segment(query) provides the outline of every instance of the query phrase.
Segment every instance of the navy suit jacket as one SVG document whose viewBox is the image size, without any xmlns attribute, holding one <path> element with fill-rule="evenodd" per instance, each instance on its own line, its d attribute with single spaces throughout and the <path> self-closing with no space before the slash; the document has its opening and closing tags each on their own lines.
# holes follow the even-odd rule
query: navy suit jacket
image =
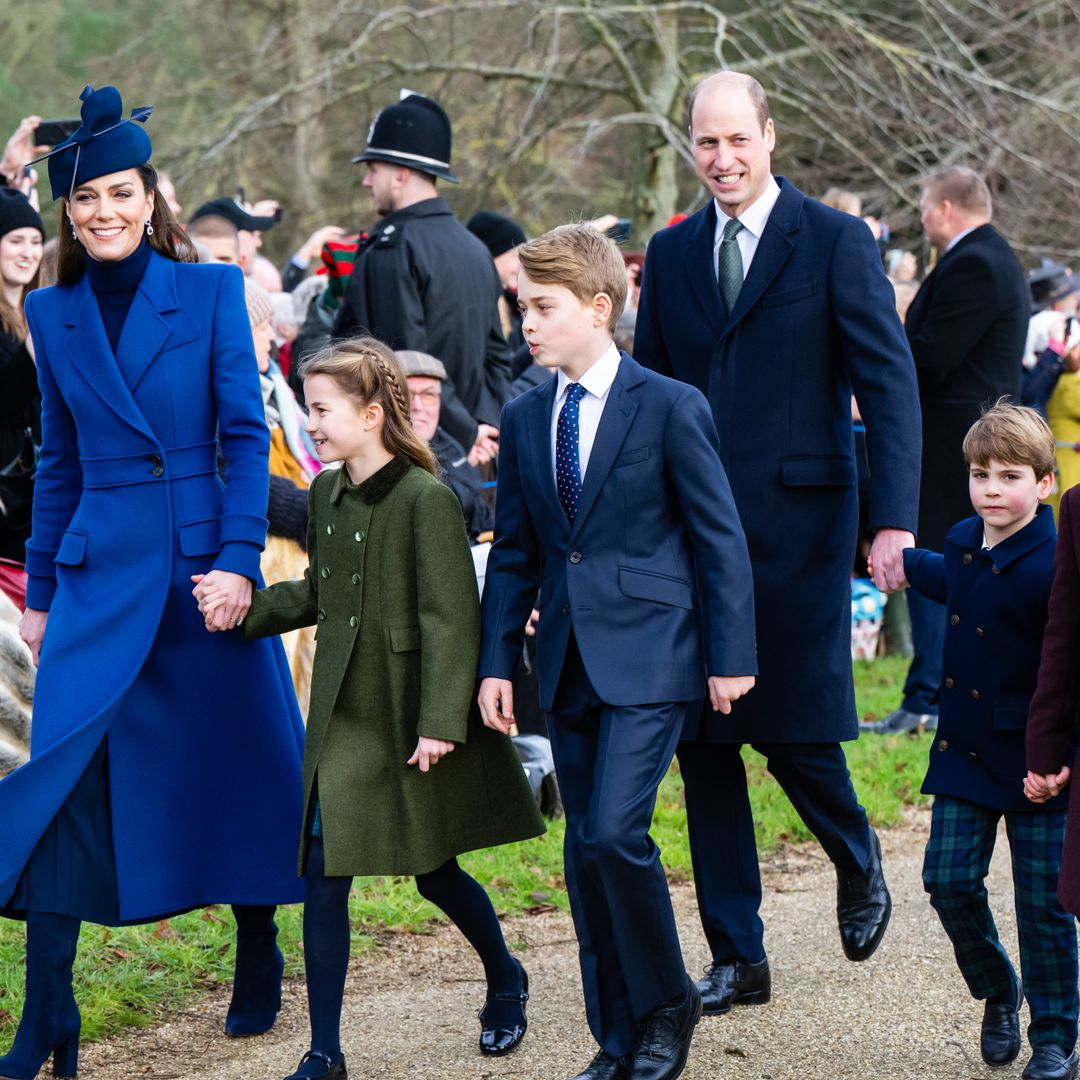
<svg viewBox="0 0 1080 1080">
<path fill-rule="evenodd" d="M 571 628 L 592 686 L 607 704 L 622 706 L 692 700 L 704 696 L 707 676 L 756 674 L 752 583 L 746 544 L 718 452 L 716 431 L 706 402 L 697 390 L 646 370 L 623 352 L 585 472 L 576 519 L 571 526 L 558 499 L 552 463 L 551 426 L 557 383 L 555 378 L 510 402 L 502 412 L 495 535 L 485 578 L 480 675 L 511 679 L 521 656 L 524 625 L 534 604 L 540 609 L 537 649 L 541 705 L 552 709 Z"/>
<path fill-rule="evenodd" d="M 871 481 L 869 527 L 897 527 L 915 532 L 920 468 L 920 414 L 913 362 L 873 237 L 864 222 L 808 198 L 780 177 L 781 190 L 729 319 L 714 278 L 713 247 L 716 213 L 713 201 L 686 221 L 655 234 L 647 252 L 634 351 L 644 365 L 696 386 L 708 398 L 720 437 L 721 455 L 747 537 L 754 574 L 760 677 L 754 691 L 733 705 L 733 715 L 705 725 L 704 736 L 726 741 L 829 742 L 857 735 L 850 657 L 850 579 L 858 528 L 858 502 L 850 401 L 854 389 L 866 427 Z"/>
<path fill-rule="evenodd" d="M 1035 691 L 1054 568 L 1056 531 L 1051 507 L 1043 505 L 1032 522 L 988 551 L 982 549 L 983 521 L 975 516 L 956 524 L 946 537 L 944 555 L 921 549 L 907 549 L 904 554 L 905 571 L 912 588 L 947 607 L 948 618 L 943 657 L 943 684 L 940 691 L 938 731 L 930 750 L 929 767 L 922 790 L 929 794 L 943 794 L 995 809 L 1018 811 L 1064 810 L 1068 799 L 1067 791 L 1041 805 L 1028 801 L 1021 786 L 1027 771 L 1025 736 L 1030 702 Z M 1071 753 L 1056 765 L 1071 763 Z"/>
</svg>

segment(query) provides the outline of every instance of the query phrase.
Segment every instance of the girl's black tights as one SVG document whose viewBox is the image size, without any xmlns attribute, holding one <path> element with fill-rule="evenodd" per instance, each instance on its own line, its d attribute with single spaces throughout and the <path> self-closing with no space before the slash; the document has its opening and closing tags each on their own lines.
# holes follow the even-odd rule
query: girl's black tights
<svg viewBox="0 0 1080 1080">
<path fill-rule="evenodd" d="M 305 879 L 305 903 L 303 929 L 306 976 L 312 1035 L 312 1047 L 336 1061 L 340 1053 L 340 1021 L 349 956 L 350 937 L 348 902 L 352 877 L 326 877 L 322 837 L 311 837 Z M 434 871 L 416 877 L 417 890 L 451 919 L 477 952 L 483 964 L 489 994 L 517 992 L 520 988 L 520 968 L 507 949 L 498 919 L 485 890 L 452 859 Z M 324 1071 L 321 1063 L 311 1062 L 312 1076 Z M 498 1024 L 498 1019 L 489 1012 L 488 1022 Z"/>
</svg>

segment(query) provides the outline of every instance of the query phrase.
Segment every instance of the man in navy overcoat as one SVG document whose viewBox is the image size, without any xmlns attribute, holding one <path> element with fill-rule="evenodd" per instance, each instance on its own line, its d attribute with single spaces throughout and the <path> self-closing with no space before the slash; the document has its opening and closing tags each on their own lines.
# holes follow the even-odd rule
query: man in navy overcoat
<svg viewBox="0 0 1080 1080">
<path fill-rule="evenodd" d="M 732 717 L 706 715 L 687 727 L 680 752 L 700 913 L 714 960 L 700 986 L 708 1013 L 768 1000 L 771 988 L 759 912 L 761 885 L 740 745 L 749 742 L 767 757 L 770 770 L 837 867 L 840 934 L 845 953 L 852 960 L 866 959 L 881 941 L 891 910 L 876 838 L 859 806 L 839 742 L 858 734 L 850 658 L 850 577 L 858 524 L 851 410 L 853 391 L 865 420 L 872 485 L 869 520 L 877 582 L 892 589 L 902 576 L 902 548 L 913 544 L 919 487 L 920 423 L 914 366 L 872 235 L 860 219 L 826 208 L 770 172 L 775 132 L 763 89 L 747 76 L 725 71 L 703 80 L 691 98 L 691 135 L 698 176 L 713 197 L 699 213 L 653 237 L 648 250 L 633 352 L 643 364 L 697 386 L 710 402 L 721 440 L 721 454 L 745 531 L 753 568 L 760 675 L 754 693 L 734 704 Z"/>
</svg>

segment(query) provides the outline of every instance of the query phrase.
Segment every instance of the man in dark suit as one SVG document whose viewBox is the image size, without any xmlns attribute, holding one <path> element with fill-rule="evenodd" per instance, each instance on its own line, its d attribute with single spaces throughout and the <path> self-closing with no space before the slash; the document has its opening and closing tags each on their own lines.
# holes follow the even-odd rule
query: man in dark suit
<svg viewBox="0 0 1080 1080">
<path fill-rule="evenodd" d="M 522 247 L 518 297 L 524 312 L 523 333 L 537 362 L 558 375 L 509 403 L 503 411 L 495 536 L 484 584 L 480 703 L 485 724 L 506 731 L 513 717 L 512 685 L 530 609 L 538 607 L 538 680 L 566 814 L 565 874 L 578 939 L 588 1021 L 601 1050 L 576 1080 L 673 1080 L 682 1072 L 702 1001 L 685 970 L 660 853 L 649 834 L 657 789 L 669 766 L 683 725 L 705 695 L 721 713 L 753 686 L 755 671 L 752 582 L 746 545 L 720 459 L 710 408 L 698 391 L 644 369 L 611 342 L 627 289 L 623 261 L 613 242 L 586 224 L 559 228 Z"/>
<path fill-rule="evenodd" d="M 735 705 L 731 718 L 702 715 L 687 728 L 679 750 L 700 912 L 714 960 L 700 986 L 707 1013 L 770 1000 L 771 984 L 759 911 L 761 884 L 740 744 L 748 742 L 765 755 L 771 771 L 838 869 L 838 922 L 844 951 L 851 960 L 866 960 L 882 939 L 891 909 L 876 838 L 857 800 L 840 742 L 858 734 L 850 658 L 850 574 L 856 540 L 858 511 L 851 414 L 853 389 L 865 422 L 872 483 L 869 516 L 877 581 L 892 589 L 902 577 L 902 548 L 913 543 L 918 488 L 919 428 L 914 368 L 872 234 L 860 219 L 816 203 L 770 171 L 775 134 L 763 88 L 748 76 L 726 71 L 703 80 L 691 98 L 690 129 L 698 176 L 712 197 L 702 211 L 653 237 L 647 254 L 634 348 L 642 363 L 695 385 L 707 395 L 719 430 L 722 456 L 746 535 L 753 567 L 760 676 L 755 692 Z"/>
<path fill-rule="evenodd" d="M 920 547 L 942 552 L 947 531 L 958 521 L 969 516 L 970 505 L 962 449 L 964 435 L 979 416 L 981 407 L 1007 394 L 1020 401 L 1023 356 L 1031 308 L 1029 288 L 1021 266 L 1004 238 L 991 226 L 991 196 L 983 179 L 970 168 L 955 166 L 930 175 L 923 187 L 920 202 L 924 231 L 941 256 L 934 270 L 927 276 L 908 310 L 905 327 L 917 370 L 923 430 L 923 465 L 919 509 Z M 942 653 L 946 629 L 944 606 L 913 591 L 908 594 L 914 652 L 899 709 L 881 721 L 863 728 L 885 733 L 937 728 L 937 696 L 942 676 Z"/>
</svg>

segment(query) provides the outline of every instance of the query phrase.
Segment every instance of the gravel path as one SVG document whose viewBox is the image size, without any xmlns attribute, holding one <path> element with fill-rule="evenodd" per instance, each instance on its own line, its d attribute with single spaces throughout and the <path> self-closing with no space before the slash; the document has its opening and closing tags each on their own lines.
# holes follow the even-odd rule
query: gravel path
<svg viewBox="0 0 1080 1080">
<path fill-rule="evenodd" d="M 701 1022 L 684 1080 L 959 1080 L 1019 1078 L 1027 1052 L 1008 1070 L 989 1070 L 978 1056 L 981 1004 L 971 1001 L 952 960 L 950 947 L 922 891 L 919 868 L 930 816 L 926 809 L 910 812 L 904 825 L 882 834 L 886 873 L 894 898 L 893 922 L 881 947 L 870 961 L 855 965 L 844 960 L 835 924 L 834 872 L 815 845 L 793 848 L 767 863 L 764 913 L 774 989 L 773 1003 Z M 390 935 L 380 947 L 353 960 L 347 991 L 343 1037 L 350 1077 L 422 1080 L 564 1080 L 582 1068 L 595 1050 L 584 1020 L 572 927 L 567 916 L 548 914 L 505 921 L 508 939 L 521 945 L 531 981 L 530 1030 L 520 1048 L 506 1059 L 481 1059 L 475 1047 L 483 985 L 474 956 L 453 929 L 442 928 L 430 935 Z M 292 1070 L 308 1044 L 303 983 L 296 979 L 287 984 L 283 1011 L 274 1032 L 258 1039 L 231 1041 L 219 1035 L 227 1001 L 226 991 L 215 992 L 169 1022 L 84 1050 L 82 1080 L 278 1080 Z M 1004 831 L 990 875 L 1001 937 L 1015 958 L 1015 930 Z M 708 960 L 690 887 L 676 886 L 673 893 L 689 967 L 698 972 Z"/>
</svg>

